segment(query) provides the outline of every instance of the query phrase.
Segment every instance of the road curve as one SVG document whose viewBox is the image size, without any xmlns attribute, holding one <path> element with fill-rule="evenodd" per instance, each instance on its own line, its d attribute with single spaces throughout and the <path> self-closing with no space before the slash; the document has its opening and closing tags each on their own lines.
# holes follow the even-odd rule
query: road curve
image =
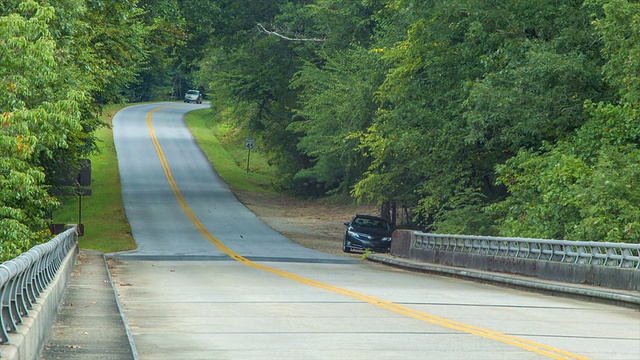
<svg viewBox="0 0 640 360">
<path fill-rule="evenodd" d="M 126 253 L 112 254 L 111 269 L 124 315 L 131 332 L 137 355 L 140 359 L 450 359 L 640 359 L 640 315 L 634 310 L 546 296 L 435 276 L 421 275 L 321 253 L 297 245 L 266 226 L 237 201 L 201 152 L 183 123 L 184 113 L 204 106 L 176 103 L 133 106 L 123 109 L 114 117 L 114 139 L 118 156 L 125 210 L 139 249 Z"/>
<path fill-rule="evenodd" d="M 234 251 L 248 258 L 280 258 L 284 260 L 346 261 L 344 259 L 308 249 L 292 242 L 257 219 L 255 215 L 239 202 L 219 177 L 197 145 L 189 131 L 183 124 L 183 116 L 188 111 L 205 108 L 203 104 L 167 104 L 133 106 L 122 110 L 114 117 L 114 139 L 118 155 L 124 205 L 138 249 L 134 251 L 118 254 L 121 258 L 190 260 L 226 257 L 201 235 L 177 200 L 171 186 L 176 186 L 187 204 L 204 227 Z M 167 168 L 171 173 L 172 181 L 167 181 Z M 156 142 L 151 136 L 150 130 L 155 132 Z"/>
</svg>

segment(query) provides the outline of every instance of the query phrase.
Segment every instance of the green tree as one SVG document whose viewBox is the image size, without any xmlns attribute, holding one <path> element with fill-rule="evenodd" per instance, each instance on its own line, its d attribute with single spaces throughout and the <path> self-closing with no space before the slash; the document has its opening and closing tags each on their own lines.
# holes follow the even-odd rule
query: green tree
<svg viewBox="0 0 640 360">
<path fill-rule="evenodd" d="M 129 101 L 148 101 L 160 99 L 164 100 L 174 98 L 174 89 L 175 67 L 179 51 L 185 46 L 188 36 L 185 27 L 185 20 L 180 11 L 178 1 L 174 0 L 140 0 L 137 5 L 144 10 L 143 20 L 148 30 L 148 35 L 144 37 L 144 45 L 147 55 L 136 78 L 129 88 L 125 91 L 125 95 Z"/>
<path fill-rule="evenodd" d="M 464 42 L 464 34 L 468 13 L 455 7 L 461 5 L 431 1 L 419 4 L 400 1 L 389 2 L 379 20 L 381 26 L 377 33 L 378 49 L 384 54 L 383 59 L 390 69 L 377 93 L 378 109 L 374 123 L 361 138 L 372 160 L 371 165 L 365 177 L 354 187 L 354 195 L 361 198 L 375 200 L 379 203 L 398 202 L 417 207 L 424 226 L 432 223 L 442 216 L 454 194 L 460 194 L 481 187 L 483 176 L 473 177 L 475 159 L 472 150 L 463 145 L 463 125 L 460 121 L 463 102 L 467 95 L 464 85 L 469 79 L 480 78 L 482 69 L 476 60 L 482 53 L 478 47 Z M 405 32 L 402 39 L 396 40 L 403 28 Z"/>
<path fill-rule="evenodd" d="M 233 112 L 235 124 L 242 130 L 241 134 L 256 138 L 262 150 L 266 152 L 280 173 L 280 187 L 291 188 L 292 177 L 300 168 L 308 165 L 308 158 L 297 150 L 299 135 L 288 127 L 292 120 L 292 110 L 297 99 L 297 91 L 289 86 L 291 80 L 300 67 L 313 45 L 303 42 L 290 40 L 261 31 L 258 24 L 271 28 L 272 23 L 277 28 L 276 16 L 280 13 L 280 7 L 286 5 L 286 1 L 270 2 L 221 1 L 219 5 L 220 11 L 216 29 L 211 40 L 207 55 L 201 62 L 198 81 L 207 85 L 208 89 L 214 89 L 210 95 L 212 107 L 220 113 Z"/>
<path fill-rule="evenodd" d="M 144 48 L 147 54 L 145 62 L 141 63 L 142 67 L 135 82 L 126 92 L 126 96 L 132 101 L 169 100 L 181 99 L 189 88 L 199 88 L 205 92 L 205 84 L 198 84 L 193 75 L 198 69 L 198 64 L 208 46 L 210 39 L 216 28 L 219 9 L 215 1 L 198 0 L 185 2 L 173 0 L 140 0 L 137 5 L 144 11 L 143 19 L 149 33 L 144 39 Z"/>
<path fill-rule="evenodd" d="M 401 0 L 388 2 L 378 21 L 377 40 L 390 70 L 379 92 L 379 107 L 375 124 L 365 136 L 363 143 L 369 144 L 373 160 L 366 178 L 355 187 L 356 194 L 377 196 L 392 200 L 399 196 L 416 207 L 420 223 L 429 230 L 480 233 L 492 233 L 491 220 L 483 210 L 485 206 L 506 196 L 505 187 L 495 185 L 495 167 L 516 153 L 520 147 L 540 147 L 543 141 L 555 141 L 580 126 L 584 121 L 581 105 L 585 99 L 605 99 L 610 96 L 599 75 L 599 41 L 589 22 L 591 9 L 576 1 L 554 2 L 482 1 L 464 0 L 445 2 L 434 1 L 419 3 Z M 404 27 L 406 34 L 400 42 L 396 40 Z M 469 217 L 483 220 L 470 223 Z"/>
<path fill-rule="evenodd" d="M 339 0 L 323 0 L 292 8 L 278 18 L 286 29 L 296 29 L 299 37 L 318 40 L 302 60 L 306 62 L 292 79 L 291 86 L 299 91 L 294 118 L 289 128 L 300 134 L 298 149 L 310 159 L 309 164 L 296 173 L 295 179 L 300 182 L 315 184 L 318 195 L 336 192 L 348 194 L 367 169 L 370 160 L 362 150 L 359 137 L 372 123 L 377 107 L 374 94 L 384 78 L 384 68 L 380 58 L 380 52 L 369 50 L 375 26 L 374 15 L 379 7 L 370 3 Z"/>
<path fill-rule="evenodd" d="M 628 106 L 598 105 L 588 103 L 587 110 L 590 116 L 588 122 L 573 135 L 555 145 L 547 144 L 539 151 L 523 151 L 498 168 L 499 180 L 507 186 L 511 196 L 490 208 L 499 218 L 500 234 L 507 236 L 530 237 L 596 241 L 629 242 L 640 243 L 640 193 L 636 185 L 640 179 L 640 151 L 637 147 L 640 129 L 637 125 L 638 111 Z"/>
<path fill-rule="evenodd" d="M 602 54 L 606 62 L 603 67 L 604 77 L 619 96 L 619 100 L 610 102 L 597 102 L 587 101 L 585 106 L 586 122 L 572 134 L 556 144 L 548 144 L 538 151 L 530 152 L 521 151 L 516 158 L 509 160 L 505 166 L 498 169 L 500 180 L 506 184 L 512 196 L 491 209 L 504 216 L 500 224 L 502 234 L 516 236 L 537 236 L 580 240 L 640 242 L 640 211 L 637 184 L 640 179 L 639 156 L 640 127 L 638 123 L 638 83 L 640 68 L 636 60 L 640 51 L 637 41 L 640 37 L 640 8 L 637 3 L 621 0 L 607 1 L 592 1 L 592 5 L 602 6 L 594 22 L 603 40 Z"/>
<path fill-rule="evenodd" d="M 292 86 L 302 89 L 294 122 L 289 125 L 290 129 L 302 134 L 297 148 L 311 158 L 312 166 L 300 170 L 296 175 L 297 179 L 318 184 L 318 190 L 322 192 L 335 191 L 348 194 L 355 183 L 360 180 L 368 167 L 368 158 L 362 150 L 358 134 L 364 133 L 371 124 L 377 107 L 374 98 L 374 93 L 382 81 L 383 73 L 380 68 L 379 56 L 363 48 L 355 46 L 347 51 L 337 52 L 332 59 L 326 59 L 321 67 L 311 63 L 303 67 L 292 82 Z"/>
<path fill-rule="evenodd" d="M 135 78 L 141 69 L 147 54 L 147 50 L 144 45 L 144 39 L 148 34 L 148 29 L 143 21 L 144 10 L 137 6 L 137 0 L 107 0 L 85 0 L 86 11 L 85 18 L 89 39 L 88 48 L 81 47 L 82 51 L 91 51 L 91 59 L 86 65 L 91 67 L 91 76 L 93 84 L 93 98 L 100 104 L 119 102 L 124 100 L 122 93 Z"/>
<path fill-rule="evenodd" d="M 5 261 L 45 239 L 48 212 L 52 211 L 56 204 L 55 199 L 49 196 L 46 190 L 44 171 L 33 163 L 34 158 L 42 154 L 50 154 L 52 149 L 66 147 L 68 137 L 80 129 L 79 123 L 80 117 L 79 104 L 84 98 L 83 91 L 65 86 L 60 76 L 62 72 L 56 56 L 60 50 L 48 29 L 48 24 L 54 17 L 54 9 L 49 6 L 42 6 L 32 1 L 24 1 L 14 8 L 14 13 L 0 15 L 0 100 L 1 123 L 0 136 L 0 185 L 2 192 L 0 199 L 0 235 L 2 239 L 0 257 Z"/>
<path fill-rule="evenodd" d="M 122 90 L 132 80 L 145 53 L 141 46 L 146 30 L 139 19 L 141 13 L 135 1 L 119 2 L 60 0 L 42 4 L 32 1 L 2 1 L 0 8 L 0 122 L 0 185 L 2 189 L 0 200 L 0 230 L 3 239 L 0 257 L 5 260 L 48 238 L 49 215 L 58 205 L 50 193 L 58 181 L 77 169 L 78 159 L 98 150 L 93 133 L 101 124 L 98 120 L 101 104 L 121 99 Z"/>
</svg>

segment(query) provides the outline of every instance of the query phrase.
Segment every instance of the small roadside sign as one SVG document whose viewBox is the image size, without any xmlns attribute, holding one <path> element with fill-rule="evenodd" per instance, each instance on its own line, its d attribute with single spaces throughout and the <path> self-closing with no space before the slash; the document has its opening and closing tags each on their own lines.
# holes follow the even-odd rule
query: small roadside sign
<svg viewBox="0 0 640 360">
<path fill-rule="evenodd" d="M 245 141 L 245 148 L 249 150 L 251 150 L 255 148 L 255 139 L 251 137 L 247 137 Z"/>
<path fill-rule="evenodd" d="M 245 147 L 248 151 L 247 158 L 247 173 L 249 172 L 250 156 L 251 150 L 255 148 L 255 139 L 251 137 L 247 137 L 245 140 Z"/>
</svg>

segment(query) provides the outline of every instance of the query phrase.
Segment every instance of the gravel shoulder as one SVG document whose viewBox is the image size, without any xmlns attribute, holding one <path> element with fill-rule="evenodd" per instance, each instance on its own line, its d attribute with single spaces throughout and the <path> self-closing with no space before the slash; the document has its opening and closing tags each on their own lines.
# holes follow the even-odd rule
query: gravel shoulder
<svg viewBox="0 0 640 360">
<path fill-rule="evenodd" d="M 332 204 L 319 201 L 297 199 L 283 196 L 277 196 L 244 192 L 235 192 L 236 197 L 265 223 L 291 240 L 309 248 L 332 254 L 346 255 L 341 249 L 345 229 L 344 222 L 349 221 L 355 213 L 368 214 L 377 214 L 377 208 L 373 206 Z M 356 254 L 350 256 L 360 256 Z"/>
</svg>

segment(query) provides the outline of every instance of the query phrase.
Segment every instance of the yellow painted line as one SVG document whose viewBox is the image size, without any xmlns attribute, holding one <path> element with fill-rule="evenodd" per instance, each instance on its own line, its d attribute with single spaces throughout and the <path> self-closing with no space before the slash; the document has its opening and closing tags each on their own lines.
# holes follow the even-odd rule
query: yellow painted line
<svg viewBox="0 0 640 360">
<path fill-rule="evenodd" d="M 192 211 L 178 188 L 153 127 L 152 119 L 153 113 L 172 106 L 163 106 L 155 109 L 147 114 L 146 119 L 151 138 L 161 163 L 168 182 L 178 202 L 185 213 L 194 225 L 204 237 L 223 253 L 235 260 L 247 266 L 274 274 L 307 285 L 349 297 L 358 300 L 422 321 L 438 325 L 447 328 L 512 345 L 554 359 L 576 359 L 585 360 L 589 358 L 525 339 L 462 323 L 425 313 L 402 305 L 361 293 L 323 283 L 289 272 L 266 266 L 252 261 L 233 251 L 209 232 Z"/>
</svg>

